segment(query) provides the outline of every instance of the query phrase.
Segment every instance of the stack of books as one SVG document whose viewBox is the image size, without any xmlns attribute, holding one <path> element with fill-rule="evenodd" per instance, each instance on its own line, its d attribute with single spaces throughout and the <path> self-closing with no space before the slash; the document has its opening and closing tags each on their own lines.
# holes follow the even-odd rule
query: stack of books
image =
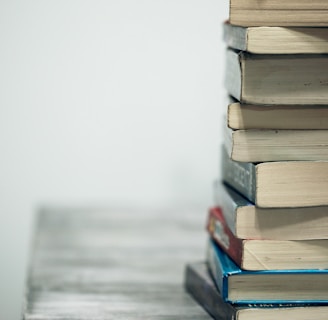
<svg viewBox="0 0 328 320">
<path fill-rule="evenodd" d="M 224 37 L 227 47 L 226 75 L 225 84 L 230 98 L 224 131 L 224 145 L 221 150 L 222 178 L 214 183 L 215 207 L 209 210 L 207 229 L 210 237 L 206 261 L 186 265 L 185 288 L 215 319 L 262 320 L 285 319 L 307 320 L 312 319 L 328 320 L 328 1 L 284 0 L 261 1 L 255 0 L 230 0 L 230 19 L 224 26 Z"/>
</svg>

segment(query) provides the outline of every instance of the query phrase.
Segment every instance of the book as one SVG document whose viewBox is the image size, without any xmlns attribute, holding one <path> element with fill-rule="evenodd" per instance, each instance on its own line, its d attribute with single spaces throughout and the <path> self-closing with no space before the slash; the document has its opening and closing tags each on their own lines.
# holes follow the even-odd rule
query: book
<svg viewBox="0 0 328 320">
<path fill-rule="evenodd" d="M 211 237 L 230 257 L 241 269 L 248 270 L 257 270 L 310 269 L 328 269 L 328 239 L 318 240 L 278 240 L 240 239 L 235 236 L 229 228 L 220 207 L 210 208 L 208 218 L 207 229 Z"/>
<path fill-rule="evenodd" d="M 328 239 L 328 206 L 324 206 L 291 208 L 262 208 L 258 207 L 227 185 L 217 180 L 214 184 L 214 197 L 215 205 L 220 207 L 227 225 L 235 237 L 242 239 L 290 240 L 303 240 Z"/>
<path fill-rule="evenodd" d="M 224 147 L 222 148 L 221 157 L 222 157 L 221 166 L 221 170 L 222 178 L 225 182 L 243 195 L 257 206 L 265 208 L 299 207 L 328 206 L 328 161 L 284 161 L 257 163 L 242 162 L 231 160 Z"/>
<path fill-rule="evenodd" d="M 184 284 L 186 291 L 190 293 L 200 305 L 202 305 L 206 311 L 216 319 L 233 319 L 237 311 L 232 305 L 225 302 L 222 298 L 219 292 L 216 288 L 214 283 L 210 276 L 208 271 L 207 266 L 204 262 L 200 262 L 186 265 L 184 276 Z"/>
<path fill-rule="evenodd" d="M 272 0 L 268 1 L 250 0 L 230 0 L 229 20 L 232 24 L 244 26 L 311 26 L 315 27 L 320 26 L 328 26 L 328 4 L 326 0 L 317 0 L 313 1 L 303 0 L 291 0 L 287 1 L 283 0 Z"/>
<path fill-rule="evenodd" d="M 328 130 L 305 130 L 295 129 L 291 130 L 285 129 L 261 129 L 233 130 L 225 126 L 225 137 L 224 142 L 230 157 L 234 160 L 244 162 L 255 162 L 301 160 L 319 160 L 328 161 Z"/>
<path fill-rule="evenodd" d="M 223 25 L 223 36 L 226 43 L 229 47 L 240 50 L 258 54 L 293 54 L 316 53 L 328 53 L 328 29 L 319 27 L 315 28 L 309 27 L 262 27 L 244 27 L 233 25 L 227 22 Z"/>
<path fill-rule="evenodd" d="M 324 269 L 319 269 L 313 270 L 309 269 L 305 270 L 278 270 L 248 271 L 240 269 L 219 246 L 215 244 L 212 240 L 209 240 L 207 258 L 209 269 L 220 292 L 224 301 L 234 304 L 246 305 L 269 304 L 295 304 L 299 303 L 316 304 L 328 304 L 327 292 L 328 280 L 328 270 Z"/>
<path fill-rule="evenodd" d="M 280 104 L 293 105 L 297 104 L 304 105 L 327 105 L 328 97 L 328 55 L 322 54 L 293 54 L 289 55 L 255 54 L 251 54 L 243 51 L 237 52 L 229 49 L 226 56 L 227 60 L 226 63 L 225 84 L 229 94 L 241 102 L 252 104 L 262 104 L 275 105 Z"/>
<path fill-rule="evenodd" d="M 185 265 L 184 284 L 186 291 L 216 320 L 288 320 L 327 320 L 328 306 L 291 304 L 289 305 L 263 305 L 237 306 L 224 301 L 222 295 L 215 285 L 213 279 L 209 273 L 207 263 L 205 262 L 196 262 Z"/>
<path fill-rule="evenodd" d="M 315 105 L 262 105 L 242 104 L 239 102 L 234 101 L 229 103 L 227 111 L 227 126 L 232 129 L 277 129 L 318 130 L 328 130 L 328 105 L 323 106 Z"/>
</svg>

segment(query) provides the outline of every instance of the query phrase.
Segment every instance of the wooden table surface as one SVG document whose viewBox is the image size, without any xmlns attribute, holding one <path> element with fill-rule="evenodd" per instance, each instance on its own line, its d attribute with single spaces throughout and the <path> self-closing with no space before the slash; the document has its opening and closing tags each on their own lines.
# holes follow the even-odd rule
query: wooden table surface
<svg viewBox="0 0 328 320">
<path fill-rule="evenodd" d="M 90 320 L 131 319 L 210 319 L 206 312 L 186 293 L 183 287 L 184 267 L 187 262 L 205 260 L 206 236 L 205 227 L 206 211 L 193 212 L 186 209 L 174 210 L 163 210 L 99 209 L 69 209 L 61 208 L 53 209 L 47 208 L 38 215 L 30 262 L 30 266 L 23 317 L 26 320 L 71 320 L 86 319 Z"/>
</svg>

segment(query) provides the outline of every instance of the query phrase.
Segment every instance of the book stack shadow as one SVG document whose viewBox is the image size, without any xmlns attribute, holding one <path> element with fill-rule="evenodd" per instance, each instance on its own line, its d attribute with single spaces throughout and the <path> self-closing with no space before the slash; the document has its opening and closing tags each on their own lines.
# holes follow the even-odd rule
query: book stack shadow
<svg viewBox="0 0 328 320">
<path fill-rule="evenodd" d="M 224 24 L 224 38 L 227 49 L 226 58 L 225 84 L 229 98 L 224 127 L 224 144 L 220 151 L 221 162 L 220 177 L 214 184 L 214 206 L 209 210 L 206 228 L 209 236 L 206 260 L 187 264 L 185 271 L 185 288 L 214 319 L 262 320 L 285 319 L 308 320 L 328 320 L 328 1 L 319 0 L 314 3 L 300 0 L 282 1 L 230 0 L 230 20 Z"/>
</svg>

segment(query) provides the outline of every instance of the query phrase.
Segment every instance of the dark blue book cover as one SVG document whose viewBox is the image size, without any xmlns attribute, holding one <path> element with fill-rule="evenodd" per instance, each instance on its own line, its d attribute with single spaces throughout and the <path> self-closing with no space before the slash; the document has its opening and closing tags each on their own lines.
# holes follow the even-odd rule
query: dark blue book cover
<svg viewBox="0 0 328 320">
<path fill-rule="evenodd" d="M 243 305 L 264 304 L 328 304 L 328 269 L 279 270 L 247 271 L 240 269 L 211 239 L 209 242 L 207 257 L 210 271 L 218 288 L 222 295 L 223 300 L 230 303 Z"/>
</svg>

